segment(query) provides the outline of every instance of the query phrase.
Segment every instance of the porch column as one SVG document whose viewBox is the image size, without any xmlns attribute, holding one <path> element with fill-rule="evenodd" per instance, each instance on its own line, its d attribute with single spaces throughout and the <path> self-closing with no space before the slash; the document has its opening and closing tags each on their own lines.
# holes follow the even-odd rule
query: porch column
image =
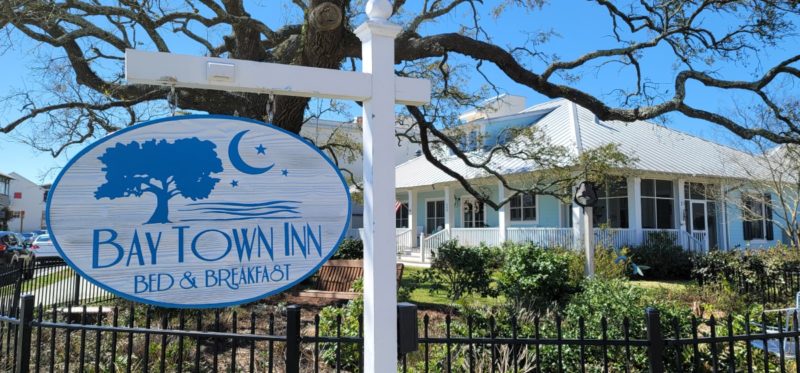
<svg viewBox="0 0 800 373">
<path fill-rule="evenodd" d="M 498 211 L 498 219 L 499 241 L 501 244 L 507 240 L 507 230 L 509 214 L 508 213 L 508 204 L 504 204 Z M 505 188 L 502 182 L 498 180 L 498 202 L 502 202 L 505 198 Z"/>
<path fill-rule="evenodd" d="M 641 193 L 641 177 L 628 177 L 628 189 L 633 192 L 629 194 L 630 229 L 632 229 L 634 237 L 638 244 L 641 244 L 643 240 L 642 225 Z"/>
<path fill-rule="evenodd" d="M 417 244 L 417 225 L 415 213 L 416 207 L 416 197 L 417 192 L 414 190 L 407 191 L 408 211 L 408 224 L 411 231 L 411 235 L 412 239 L 411 246 L 416 248 Z"/>
<path fill-rule="evenodd" d="M 721 250 L 728 250 L 728 235 L 727 231 L 728 227 L 726 196 L 726 189 L 724 183 L 720 183 L 720 189 L 719 210 L 721 210 L 721 230 L 720 234 L 722 238 L 718 237 L 718 244 Z"/>
<path fill-rule="evenodd" d="M 683 179 L 678 179 L 677 184 L 678 192 L 677 190 L 678 201 L 677 212 L 675 215 L 678 220 L 676 226 L 682 231 L 686 231 L 686 227 L 684 215 L 688 213 L 685 209 L 685 203 L 686 199 L 685 192 L 685 185 L 686 181 Z"/>
<path fill-rule="evenodd" d="M 583 235 L 585 230 L 586 220 L 584 217 L 583 208 L 573 201 L 572 200 L 571 206 L 571 210 L 573 225 L 572 229 L 574 238 L 573 247 L 574 250 L 580 250 L 583 246 Z M 573 196 L 576 191 L 577 187 L 574 187 L 572 191 Z"/>
<path fill-rule="evenodd" d="M 451 191 L 449 186 L 444 187 L 444 206 L 445 212 L 444 210 L 445 224 L 444 229 L 448 231 L 448 233 L 453 226 L 452 221 L 453 216 L 452 213 L 452 196 Z"/>
<path fill-rule="evenodd" d="M 683 179 L 678 179 L 677 184 L 678 189 L 677 194 L 678 199 L 677 200 L 676 213 L 675 215 L 678 220 L 677 224 L 675 225 L 678 229 L 678 235 L 680 243 L 682 247 L 687 248 L 689 243 L 685 238 L 686 227 L 684 215 L 688 213 L 685 209 L 685 202 L 686 198 L 685 193 L 685 185 L 686 181 Z"/>
</svg>

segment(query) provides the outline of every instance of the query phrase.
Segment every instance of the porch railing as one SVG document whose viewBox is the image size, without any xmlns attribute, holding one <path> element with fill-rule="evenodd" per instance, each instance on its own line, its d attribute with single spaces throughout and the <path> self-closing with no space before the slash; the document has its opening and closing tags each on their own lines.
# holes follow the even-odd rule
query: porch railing
<svg viewBox="0 0 800 373">
<path fill-rule="evenodd" d="M 572 228 L 521 228 L 513 227 L 507 229 L 506 235 L 507 241 L 514 242 L 531 242 L 538 245 L 553 247 L 562 247 L 570 249 L 576 248 L 575 238 L 574 233 Z"/>
<path fill-rule="evenodd" d="M 447 229 L 443 229 L 424 238 L 421 243 L 421 261 L 426 262 L 432 258 L 432 254 L 443 244 L 450 239 L 450 235 Z"/>
<path fill-rule="evenodd" d="M 450 233 L 451 239 L 456 239 L 460 244 L 468 246 L 477 246 L 483 244 L 491 246 L 496 246 L 500 244 L 499 228 L 451 228 Z"/>
<path fill-rule="evenodd" d="M 398 228 L 396 231 L 396 245 L 399 255 L 405 254 L 410 252 L 413 246 L 414 238 L 412 234 L 412 230 L 409 228 Z"/>
<path fill-rule="evenodd" d="M 612 247 L 629 247 L 650 244 L 665 239 L 689 251 L 702 253 L 708 251 L 708 236 L 706 232 L 688 232 L 677 229 L 645 229 L 595 228 L 594 233 L 594 244 Z M 433 252 L 447 240 L 456 239 L 461 245 L 474 246 L 485 244 L 491 246 L 502 245 L 500 228 L 454 228 L 442 230 L 421 239 L 419 243 L 420 260 L 424 263 L 429 261 Z M 505 241 L 514 242 L 529 242 L 548 247 L 561 247 L 569 249 L 578 249 L 580 245 L 580 238 L 575 236 L 573 228 L 510 227 L 506 229 Z M 397 232 L 397 250 L 399 255 L 408 255 L 416 252 L 417 242 L 410 229 L 406 228 L 399 228 Z"/>
</svg>

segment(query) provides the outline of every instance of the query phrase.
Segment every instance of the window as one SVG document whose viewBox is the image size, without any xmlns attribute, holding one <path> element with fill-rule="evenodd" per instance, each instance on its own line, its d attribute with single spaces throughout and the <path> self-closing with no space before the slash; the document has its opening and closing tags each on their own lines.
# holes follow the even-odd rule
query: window
<svg viewBox="0 0 800 373">
<path fill-rule="evenodd" d="M 430 234 L 438 231 L 444 228 L 445 222 L 444 209 L 445 211 L 445 205 L 443 200 L 434 200 L 426 202 L 426 233 Z"/>
<path fill-rule="evenodd" d="M 684 185 L 684 194 L 686 199 L 697 200 L 716 200 L 715 196 L 719 194 L 717 186 L 713 184 L 709 184 L 686 182 Z"/>
<path fill-rule="evenodd" d="M 49 190 L 45 190 L 43 193 L 43 202 L 47 202 L 47 199 Z"/>
<path fill-rule="evenodd" d="M 674 229 L 675 225 L 674 212 L 674 191 L 672 181 L 645 179 L 641 181 L 642 228 L 649 229 Z"/>
<path fill-rule="evenodd" d="M 462 207 L 463 215 L 463 227 L 468 228 L 474 228 L 485 227 L 484 216 L 484 205 L 473 198 L 464 198 Z"/>
<path fill-rule="evenodd" d="M 408 215 L 409 217 L 408 203 L 400 203 L 396 210 L 396 228 L 409 228 Z"/>
<path fill-rule="evenodd" d="M 464 152 L 469 152 L 477 150 L 479 146 L 479 134 L 477 130 L 473 130 L 461 137 L 459 141 L 459 148 Z"/>
<path fill-rule="evenodd" d="M 22 193 L 20 192 L 14 192 L 13 197 L 15 199 L 22 199 Z"/>
<path fill-rule="evenodd" d="M 524 193 L 517 195 L 510 200 L 509 212 L 511 221 L 536 221 L 537 217 L 536 204 L 536 194 Z"/>
<path fill-rule="evenodd" d="M 560 226 L 563 228 L 573 228 L 572 203 L 567 203 L 561 202 L 561 219 Z"/>
<path fill-rule="evenodd" d="M 628 192 L 626 179 L 622 178 L 617 178 L 597 187 L 598 201 L 593 210 L 594 214 L 594 227 L 604 225 L 610 228 L 629 228 L 629 220 L 628 201 L 627 196 Z"/>
<path fill-rule="evenodd" d="M 6 179 L 0 179 L 0 194 L 8 195 L 9 193 L 9 181 Z"/>
<path fill-rule="evenodd" d="M 743 232 L 745 241 L 758 240 L 773 240 L 774 238 L 772 219 L 771 198 L 771 194 L 764 194 L 762 195 L 747 195 L 743 196 Z"/>
</svg>

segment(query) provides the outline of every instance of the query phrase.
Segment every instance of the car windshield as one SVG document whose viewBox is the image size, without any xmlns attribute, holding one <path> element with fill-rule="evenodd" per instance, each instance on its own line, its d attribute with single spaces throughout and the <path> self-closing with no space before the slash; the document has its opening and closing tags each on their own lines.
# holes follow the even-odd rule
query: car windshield
<svg viewBox="0 0 800 373">
<path fill-rule="evenodd" d="M 44 235 L 37 238 L 37 242 L 49 242 L 51 241 L 49 236 L 45 235 Z"/>
<path fill-rule="evenodd" d="M 18 244 L 18 240 L 15 235 L 11 234 L 7 234 L 0 237 L 0 242 L 11 246 L 15 246 Z"/>
</svg>

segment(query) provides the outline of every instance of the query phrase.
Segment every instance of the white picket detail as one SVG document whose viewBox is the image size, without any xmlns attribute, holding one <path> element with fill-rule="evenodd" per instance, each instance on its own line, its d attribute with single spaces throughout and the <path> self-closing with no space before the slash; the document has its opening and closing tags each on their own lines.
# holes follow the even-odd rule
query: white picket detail
<svg viewBox="0 0 800 373">
<path fill-rule="evenodd" d="M 608 247 L 615 247 L 638 246 L 641 241 L 641 232 L 633 229 L 609 228 L 594 228 L 594 236 L 595 244 L 598 245 Z"/>
<path fill-rule="evenodd" d="M 450 232 L 451 238 L 457 240 L 461 245 L 468 246 L 478 246 L 482 244 L 490 246 L 496 246 L 500 244 L 499 228 L 452 228 Z"/>
<path fill-rule="evenodd" d="M 520 243 L 529 242 L 542 246 L 549 247 L 561 247 L 571 249 L 576 247 L 574 240 L 574 233 L 572 228 L 522 228 L 512 227 L 507 229 L 507 241 L 514 242 Z"/>
<path fill-rule="evenodd" d="M 678 245 L 681 245 L 680 237 L 681 239 L 680 231 L 676 229 L 643 229 L 641 242 L 642 245 L 655 243 L 655 242 L 663 237 Z"/>
<path fill-rule="evenodd" d="M 421 244 L 421 261 L 424 263 L 430 261 L 432 255 L 442 244 L 450 239 L 450 235 L 448 230 L 444 229 L 425 237 Z"/>
<path fill-rule="evenodd" d="M 399 255 L 407 253 L 410 253 L 413 246 L 413 239 L 414 239 L 411 228 L 396 228 L 396 239 L 397 251 Z"/>
</svg>

